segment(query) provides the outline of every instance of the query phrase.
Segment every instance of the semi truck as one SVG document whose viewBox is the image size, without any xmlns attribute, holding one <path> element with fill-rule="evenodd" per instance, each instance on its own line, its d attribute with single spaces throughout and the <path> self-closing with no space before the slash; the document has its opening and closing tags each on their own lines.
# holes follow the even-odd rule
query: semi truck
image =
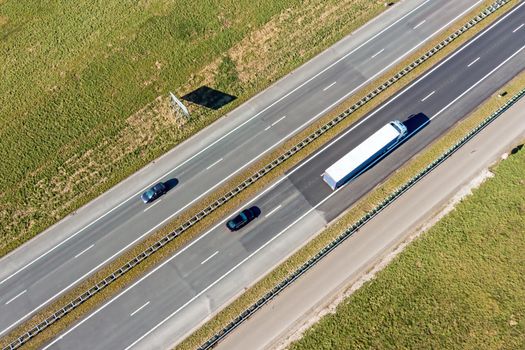
<svg viewBox="0 0 525 350">
<path fill-rule="evenodd" d="M 407 134 L 407 128 L 402 122 L 395 120 L 385 125 L 329 167 L 323 174 L 323 179 L 333 191 L 351 179 L 359 174 L 380 157 L 398 144 Z"/>
</svg>

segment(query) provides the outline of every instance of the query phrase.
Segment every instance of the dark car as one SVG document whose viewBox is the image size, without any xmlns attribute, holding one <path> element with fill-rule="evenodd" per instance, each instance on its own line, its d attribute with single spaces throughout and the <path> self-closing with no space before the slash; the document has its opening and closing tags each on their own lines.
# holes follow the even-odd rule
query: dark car
<svg viewBox="0 0 525 350">
<path fill-rule="evenodd" d="M 141 198 L 144 203 L 148 203 L 153 201 L 161 196 L 167 192 L 167 188 L 165 184 L 161 182 L 155 185 L 151 188 L 149 189 L 141 195 Z"/>
<path fill-rule="evenodd" d="M 253 208 L 249 208 L 242 211 L 236 216 L 232 218 L 228 221 L 226 225 L 231 231 L 235 231 L 240 229 L 257 217 L 257 214 Z"/>
</svg>

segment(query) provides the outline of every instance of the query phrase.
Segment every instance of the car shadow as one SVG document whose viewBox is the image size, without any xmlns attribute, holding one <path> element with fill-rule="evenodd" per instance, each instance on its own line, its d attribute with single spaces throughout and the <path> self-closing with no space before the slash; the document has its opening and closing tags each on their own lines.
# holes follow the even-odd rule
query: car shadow
<svg viewBox="0 0 525 350">
<path fill-rule="evenodd" d="M 170 179 L 165 182 L 164 183 L 167 189 L 167 191 L 169 191 L 178 185 L 179 181 L 177 180 L 179 179 L 173 178 L 171 179 Z"/>
</svg>

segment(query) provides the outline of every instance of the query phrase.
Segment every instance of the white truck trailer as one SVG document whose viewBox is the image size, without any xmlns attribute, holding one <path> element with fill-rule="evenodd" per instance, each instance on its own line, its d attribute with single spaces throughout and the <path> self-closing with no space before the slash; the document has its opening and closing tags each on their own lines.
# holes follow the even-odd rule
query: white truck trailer
<svg viewBox="0 0 525 350">
<path fill-rule="evenodd" d="M 328 168 L 323 175 L 323 180 L 334 190 L 358 174 L 382 155 L 390 150 L 406 136 L 407 130 L 406 126 L 398 120 L 394 120 L 381 128 L 348 153 Z"/>
</svg>

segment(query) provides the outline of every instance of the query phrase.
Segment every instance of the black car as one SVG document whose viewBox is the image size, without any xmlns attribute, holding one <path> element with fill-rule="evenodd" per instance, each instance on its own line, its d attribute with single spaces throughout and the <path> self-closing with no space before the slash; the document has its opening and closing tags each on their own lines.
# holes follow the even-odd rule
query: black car
<svg viewBox="0 0 525 350">
<path fill-rule="evenodd" d="M 228 221 L 226 225 L 231 231 L 235 231 L 240 229 L 257 217 L 257 213 L 255 212 L 254 208 L 249 208 L 242 211 L 236 216 L 232 218 Z"/>
<path fill-rule="evenodd" d="M 151 188 L 149 189 L 141 195 L 141 198 L 144 203 L 148 203 L 153 201 L 167 192 L 167 188 L 165 184 L 161 182 L 159 182 Z"/>
</svg>

